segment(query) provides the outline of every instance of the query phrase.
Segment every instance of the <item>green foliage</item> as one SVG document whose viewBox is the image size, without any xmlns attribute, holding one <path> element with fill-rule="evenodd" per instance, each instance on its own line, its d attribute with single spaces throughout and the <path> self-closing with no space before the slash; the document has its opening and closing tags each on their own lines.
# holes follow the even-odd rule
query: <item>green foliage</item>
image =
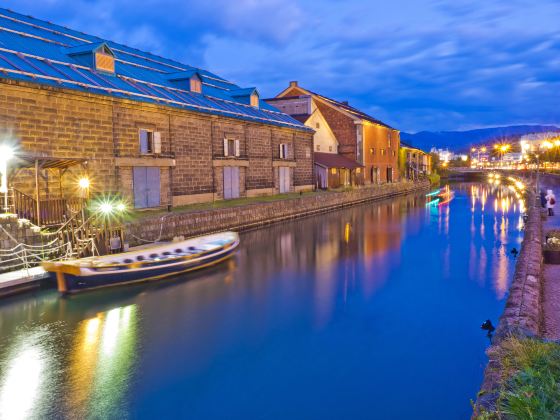
<svg viewBox="0 0 560 420">
<path fill-rule="evenodd" d="M 435 171 L 433 171 L 428 177 L 431 185 L 434 186 L 438 186 L 440 183 L 440 175 Z"/>
<path fill-rule="evenodd" d="M 519 339 L 511 337 L 507 339 L 498 347 L 491 351 L 491 358 L 499 360 L 501 367 L 501 380 L 496 412 L 480 412 L 476 419 L 511 419 L 544 420 L 560 418 L 560 344 L 530 339 Z"/>
</svg>

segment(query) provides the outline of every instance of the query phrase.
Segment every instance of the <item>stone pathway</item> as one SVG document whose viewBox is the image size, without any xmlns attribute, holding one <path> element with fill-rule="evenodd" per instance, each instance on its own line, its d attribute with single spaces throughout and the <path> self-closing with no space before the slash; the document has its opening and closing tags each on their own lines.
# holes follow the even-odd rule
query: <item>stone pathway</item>
<svg viewBox="0 0 560 420">
<path fill-rule="evenodd" d="M 544 332 L 544 337 L 549 339 L 560 340 L 560 265 L 554 265 L 544 264 L 543 277 L 544 284 L 543 293 Z M 547 232 L 553 229 L 560 229 L 560 205 L 555 205 L 555 215 L 547 218 L 543 225 L 543 239 Z M 554 190 L 557 197 L 560 196 L 560 177 L 548 177 L 543 180 L 543 185 Z"/>
<path fill-rule="evenodd" d="M 544 317 L 544 337 L 549 339 L 560 340 L 560 265 L 548 265 L 544 265 L 544 295 L 543 299 Z"/>
</svg>

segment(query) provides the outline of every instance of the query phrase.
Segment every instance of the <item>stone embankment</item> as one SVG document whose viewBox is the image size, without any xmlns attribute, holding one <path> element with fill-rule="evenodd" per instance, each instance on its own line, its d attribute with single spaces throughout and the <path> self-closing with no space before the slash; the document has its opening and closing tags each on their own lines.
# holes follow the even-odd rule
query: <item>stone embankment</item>
<svg viewBox="0 0 560 420">
<path fill-rule="evenodd" d="M 491 350 L 501 345 L 502 341 L 512 335 L 519 337 L 542 337 L 543 327 L 543 318 L 542 305 L 543 293 L 542 270 L 542 229 L 541 208 L 536 204 L 534 195 L 529 195 L 528 203 L 533 203 L 528 210 L 528 218 L 525 224 L 525 232 L 522 246 L 517 261 L 514 275 L 505 307 L 492 341 L 492 345 L 488 352 L 490 354 L 499 354 Z M 476 404 L 475 413 L 481 409 L 492 411 L 495 407 L 500 377 L 500 360 L 495 359 L 491 356 L 485 371 L 484 378 Z"/>
<path fill-rule="evenodd" d="M 423 182 L 403 182 L 363 187 L 343 192 L 328 192 L 295 198 L 268 202 L 255 203 L 233 207 L 200 211 L 173 212 L 164 215 L 144 217 L 140 220 L 126 224 L 125 237 L 131 246 L 140 245 L 146 241 L 170 240 L 174 237 L 179 236 L 188 237 L 226 230 L 244 230 L 268 224 L 290 219 L 312 215 L 365 202 L 387 198 L 429 188 L 429 181 Z"/>
</svg>

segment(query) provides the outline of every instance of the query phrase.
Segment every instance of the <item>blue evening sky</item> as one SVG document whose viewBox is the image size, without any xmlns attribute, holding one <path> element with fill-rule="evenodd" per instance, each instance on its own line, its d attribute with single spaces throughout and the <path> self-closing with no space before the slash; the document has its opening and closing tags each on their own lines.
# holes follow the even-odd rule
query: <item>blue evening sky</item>
<svg viewBox="0 0 560 420">
<path fill-rule="evenodd" d="M 257 86 L 263 97 L 273 96 L 295 79 L 309 89 L 350 103 L 404 131 L 462 129 L 522 123 L 560 123 L 560 2 L 556 0 L 389 0 L 322 0 L 25 0 L 1 0 L 2 6 L 210 70 L 243 86 Z"/>
</svg>

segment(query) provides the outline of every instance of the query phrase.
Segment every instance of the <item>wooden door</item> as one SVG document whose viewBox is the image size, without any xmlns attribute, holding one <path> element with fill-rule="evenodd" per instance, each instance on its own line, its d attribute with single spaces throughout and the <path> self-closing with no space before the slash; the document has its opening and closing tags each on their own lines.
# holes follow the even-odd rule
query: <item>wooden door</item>
<svg viewBox="0 0 560 420">
<path fill-rule="evenodd" d="M 286 193 L 290 192 L 290 168 L 288 167 L 279 167 L 279 192 L 282 193 Z"/>
<path fill-rule="evenodd" d="M 156 167 L 135 167 L 133 170 L 133 183 L 134 205 L 135 208 L 141 208 L 158 207 L 160 204 L 160 169 Z"/>
<path fill-rule="evenodd" d="M 223 189 L 224 199 L 232 199 L 240 197 L 239 180 L 239 167 L 223 167 Z"/>
</svg>

